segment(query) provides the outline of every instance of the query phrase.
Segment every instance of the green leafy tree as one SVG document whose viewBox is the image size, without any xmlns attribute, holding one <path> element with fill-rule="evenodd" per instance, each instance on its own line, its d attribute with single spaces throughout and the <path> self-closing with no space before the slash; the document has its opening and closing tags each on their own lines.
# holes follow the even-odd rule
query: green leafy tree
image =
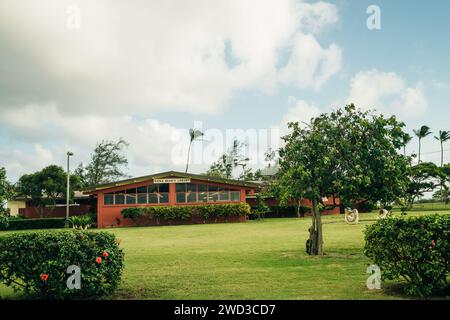
<svg viewBox="0 0 450 320">
<path fill-rule="evenodd" d="M 404 133 L 402 137 L 402 142 L 401 142 L 403 149 L 403 153 L 406 158 L 406 147 L 410 142 L 412 140 L 412 136 L 407 133 Z"/>
<path fill-rule="evenodd" d="M 243 142 L 241 142 L 235 139 L 232 145 L 227 152 L 220 156 L 218 160 L 212 164 L 206 173 L 207 175 L 219 177 L 228 179 L 235 178 L 241 180 L 256 180 L 261 178 L 260 171 L 254 172 L 249 166 L 250 158 L 245 155 L 244 152 L 247 145 Z M 239 173 L 238 169 L 241 169 Z"/>
<path fill-rule="evenodd" d="M 111 182 L 126 176 L 123 170 L 127 165 L 128 161 L 126 157 L 122 152 L 124 147 L 128 147 L 128 143 L 124 139 L 120 139 L 117 141 L 113 141 L 103 140 L 102 142 L 98 143 L 91 155 L 90 163 L 85 167 L 81 163 L 75 171 L 75 173 L 80 179 L 82 187 L 86 187 Z"/>
<path fill-rule="evenodd" d="M 429 127 L 425 125 L 423 125 L 420 129 L 416 130 L 413 130 L 414 134 L 418 137 L 419 143 L 418 159 L 418 163 L 422 162 L 421 161 L 421 145 L 422 139 L 426 137 L 431 134 L 432 134 Z"/>
<path fill-rule="evenodd" d="M 369 201 L 385 203 L 390 203 L 402 196 L 404 188 L 407 183 L 406 174 L 408 160 L 397 152 L 402 146 L 403 129 L 404 125 L 394 117 L 386 118 L 382 115 L 377 115 L 372 112 L 359 110 L 352 104 L 328 114 L 323 114 L 311 120 L 309 124 L 302 127 L 296 122 L 287 124 L 292 132 L 283 138 L 285 144 L 280 150 L 280 173 L 282 193 L 290 194 L 294 190 L 312 202 L 312 225 L 309 230 L 310 235 L 306 245 L 308 254 L 317 255 L 323 255 L 323 237 L 320 207 L 324 205 L 321 199 L 332 195 L 334 200 L 339 197 L 344 204 L 352 204 Z"/>
<path fill-rule="evenodd" d="M 444 164 L 444 150 L 443 146 L 446 141 L 450 140 L 450 131 L 444 131 L 440 130 L 438 136 L 433 137 L 440 142 L 441 150 L 441 168 Z"/>
<path fill-rule="evenodd" d="M 12 184 L 7 181 L 6 173 L 6 169 L 4 168 L 0 168 L 0 215 L 9 215 L 9 212 L 6 207 L 7 200 L 11 200 L 14 194 L 14 189 Z"/>
<path fill-rule="evenodd" d="M 55 165 L 50 165 L 39 171 L 32 174 L 28 174 L 21 176 L 17 184 L 17 192 L 21 195 L 30 198 L 32 202 L 35 206 L 41 218 L 46 217 L 46 212 L 45 208 L 51 209 L 47 211 L 47 212 L 51 212 L 56 205 L 58 200 L 66 197 L 67 183 L 67 175 L 62 167 Z M 71 188 L 70 193 L 70 197 L 73 198 L 73 190 L 79 187 L 79 180 L 77 176 L 71 175 L 70 180 Z"/>
<path fill-rule="evenodd" d="M 444 179 L 444 175 L 442 169 L 435 164 L 430 162 L 422 162 L 422 163 L 409 167 L 407 172 L 408 182 L 405 190 L 403 199 L 400 200 L 400 204 L 402 205 L 402 211 L 406 212 L 411 209 L 416 199 L 423 196 L 427 192 L 432 192 L 441 184 L 441 180 Z"/>
</svg>

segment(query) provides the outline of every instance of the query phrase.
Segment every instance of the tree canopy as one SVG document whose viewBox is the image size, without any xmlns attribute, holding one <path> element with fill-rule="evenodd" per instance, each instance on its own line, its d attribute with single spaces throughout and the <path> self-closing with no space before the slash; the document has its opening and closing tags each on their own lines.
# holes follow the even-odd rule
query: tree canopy
<svg viewBox="0 0 450 320">
<path fill-rule="evenodd" d="M 369 201 L 377 201 L 383 203 L 389 203 L 401 197 L 407 183 L 406 173 L 409 160 L 397 151 L 403 146 L 403 123 L 398 121 L 394 116 L 387 118 L 370 111 L 363 111 L 358 109 L 353 105 L 349 105 L 328 114 L 322 114 L 303 126 L 296 122 L 287 124 L 291 132 L 283 138 L 285 144 L 280 150 L 280 166 L 279 177 L 282 196 L 287 197 L 301 196 L 311 200 L 313 204 L 313 223 L 310 229 L 310 238 L 307 243 L 307 253 L 312 254 L 323 254 L 322 228 L 319 207 L 324 197 L 338 197 L 344 205 L 353 205 L 357 203 Z"/>
<path fill-rule="evenodd" d="M 19 195 L 30 198 L 33 203 L 36 207 L 41 217 L 44 217 L 45 213 L 44 208 L 47 207 L 54 208 L 58 199 L 66 197 L 67 179 L 67 175 L 62 167 L 55 165 L 50 165 L 37 172 L 30 174 L 26 174 L 20 177 L 16 187 Z M 70 178 L 71 189 L 70 190 L 70 196 L 72 199 L 74 192 L 72 191 L 79 186 L 79 180 L 77 176 L 72 175 Z"/>
<path fill-rule="evenodd" d="M 111 182 L 126 176 L 124 169 L 128 163 L 126 156 L 122 152 L 123 148 L 128 146 L 128 143 L 124 139 L 120 139 L 117 141 L 112 141 L 104 140 L 97 144 L 91 156 L 90 162 L 87 166 L 79 165 L 75 172 L 75 173 L 80 179 L 82 187 L 86 187 Z"/>
</svg>

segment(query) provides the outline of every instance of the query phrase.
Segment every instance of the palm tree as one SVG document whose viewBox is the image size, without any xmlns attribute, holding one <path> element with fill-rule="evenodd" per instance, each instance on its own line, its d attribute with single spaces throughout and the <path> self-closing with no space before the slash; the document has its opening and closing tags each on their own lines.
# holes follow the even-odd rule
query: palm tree
<svg viewBox="0 0 450 320">
<path fill-rule="evenodd" d="M 188 170 L 190 156 L 190 152 L 193 141 L 200 137 L 204 135 L 204 133 L 197 129 L 189 129 L 189 131 L 190 141 L 188 151 L 186 167 L 185 172 L 186 174 Z"/>
<path fill-rule="evenodd" d="M 439 135 L 434 137 L 434 138 L 440 142 L 441 148 L 441 167 L 443 166 L 443 162 L 444 152 L 443 145 L 446 141 L 450 140 L 450 131 L 444 131 L 440 130 L 439 133 Z"/>
<path fill-rule="evenodd" d="M 414 134 L 419 138 L 419 146 L 418 159 L 418 163 L 420 163 L 421 151 L 421 140 L 432 133 L 429 127 L 425 125 L 424 125 L 418 130 L 413 130 Z"/>
<path fill-rule="evenodd" d="M 412 136 L 407 133 L 404 133 L 403 137 L 402 138 L 402 143 L 404 154 L 405 158 L 406 156 L 406 147 L 408 143 L 412 140 Z"/>
</svg>

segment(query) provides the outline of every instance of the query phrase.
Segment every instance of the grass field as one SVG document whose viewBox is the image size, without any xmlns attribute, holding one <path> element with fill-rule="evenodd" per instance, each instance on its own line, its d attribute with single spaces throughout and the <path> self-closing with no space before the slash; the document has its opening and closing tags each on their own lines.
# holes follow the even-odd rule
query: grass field
<svg viewBox="0 0 450 320">
<path fill-rule="evenodd" d="M 370 262 L 363 254 L 363 231 L 366 225 L 375 222 L 376 214 L 360 214 L 360 223 L 356 225 L 348 225 L 343 222 L 343 216 L 324 216 L 325 257 L 311 257 L 305 254 L 305 244 L 310 218 L 294 218 L 272 219 L 236 224 L 218 224 L 108 229 L 122 239 L 121 245 L 125 251 L 125 268 L 121 286 L 112 299 L 399 299 L 406 298 L 399 292 L 397 283 L 383 283 L 382 290 L 369 290 L 366 286 L 367 275 L 365 270 Z M 0 295 L 4 298 L 13 298 L 18 297 L 12 290 L 0 284 Z M 431 212 L 415 212 L 410 215 L 429 214 Z M 440 214 L 449 214 L 450 211 L 441 211 Z"/>
</svg>

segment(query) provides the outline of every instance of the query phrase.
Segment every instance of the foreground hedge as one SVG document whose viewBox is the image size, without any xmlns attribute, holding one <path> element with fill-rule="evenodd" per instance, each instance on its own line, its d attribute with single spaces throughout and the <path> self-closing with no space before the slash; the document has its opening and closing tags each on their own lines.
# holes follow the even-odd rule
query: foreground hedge
<svg viewBox="0 0 450 320">
<path fill-rule="evenodd" d="M 246 203 L 241 203 L 237 204 L 220 204 L 208 205 L 164 206 L 133 207 L 123 209 L 121 212 L 124 218 L 129 218 L 135 220 L 145 216 L 151 217 L 155 217 L 157 220 L 162 218 L 168 221 L 177 219 L 186 220 L 195 217 L 199 217 L 205 221 L 210 218 L 241 216 L 250 214 L 250 206 Z"/>
<path fill-rule="evenodd" d="M 0 236 L 0 281 L 17 290 L 22 290 L 29 294 L 48 299 L 91 299 L 106 296 L 114 292 L 119 283 L 123 267 L 124 253 L 119 247 L 114 235 L 106 232 L 94 232 L 71 230 L 69 231 L 43 231 L 11 234 Z M 69 289 L 66 282 L 71 275 L 67 273 L 67 268 L 73 265 L 80 267 L 81 289 Z"/>
<path fill-rule="evenodd" d="M 22 219 L 18 218 L 9 218 L 7 224 L 0 224 L 0 230 L 15 230 L 38 229 L 62 228 L 64 228 L 65 222 L 65 218 L 40 218 L 30 219 L 26 218 Z"/>
<path fill-rule="evenodd" d="M 406 218 L 393 218 L 381 219 L 376 223 L 367 227 L 365 233 L 365 255 L 372 259 L 374 263 L 380 267 L 382 272 L 382 278 L 391 280 L 401 278 L 405 279 L 408 283 L 406 293 L 418 296 L 429 296 L 447 287 L 447 277 L 450 271 L 450 215 L 444 216 L 435 215 L 429 216 Z"/>
</svg>

